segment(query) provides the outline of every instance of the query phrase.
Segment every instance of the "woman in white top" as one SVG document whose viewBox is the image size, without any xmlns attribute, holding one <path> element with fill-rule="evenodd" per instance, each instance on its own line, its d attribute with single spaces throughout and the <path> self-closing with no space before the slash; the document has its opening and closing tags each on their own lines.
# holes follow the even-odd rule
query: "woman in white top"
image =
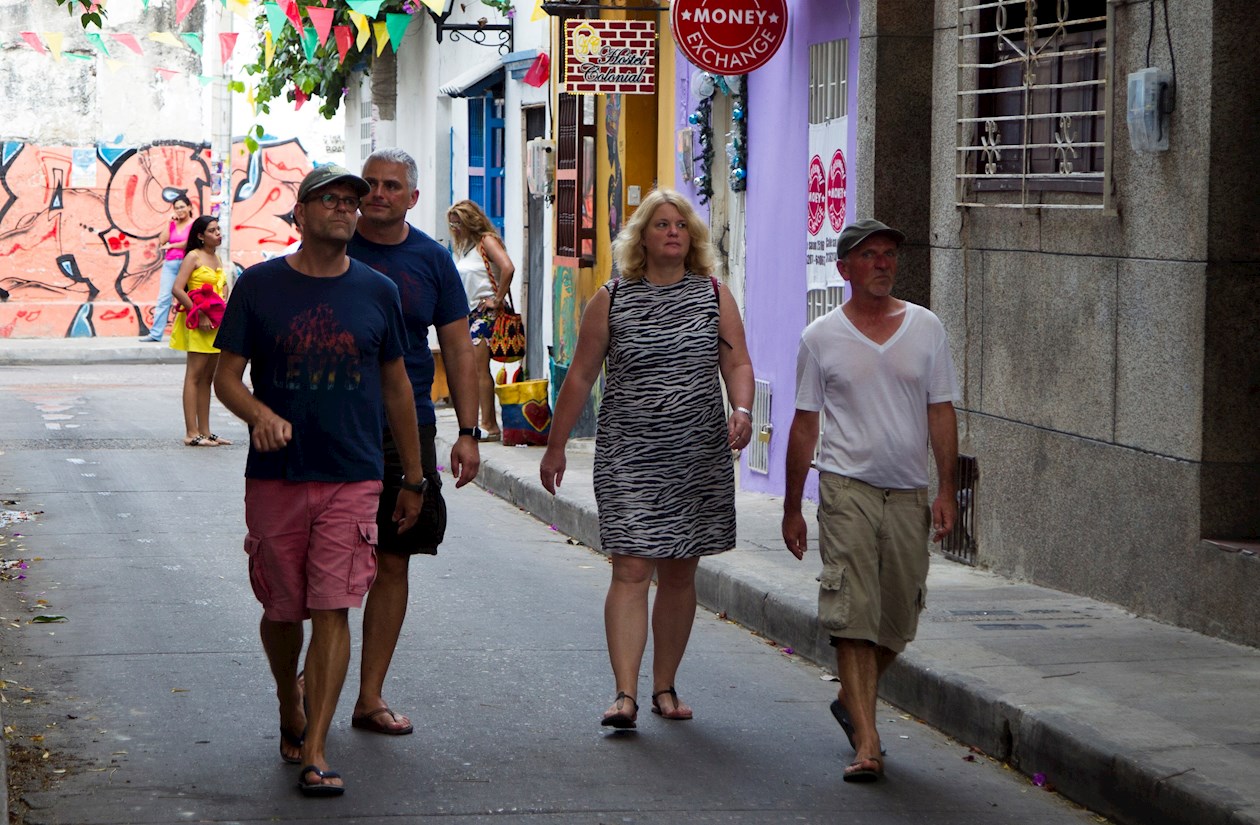
<svg viewBox="0 0 1260 825">
<path fill-rule="evenodd" d="M 498 441 L 502 435 L 495 411 L 494 379 L 490 372 L 489 340 L 496 315 L 508 294 L 515 268 L 490 220 L 476 203 L 470 200 L 463 200 L 450 207 L 447 214 L 457 268 L 463 282 L 469 304 L 469 328 L 479 373 L 478 387 L 482 441 Z"/>
</svg>

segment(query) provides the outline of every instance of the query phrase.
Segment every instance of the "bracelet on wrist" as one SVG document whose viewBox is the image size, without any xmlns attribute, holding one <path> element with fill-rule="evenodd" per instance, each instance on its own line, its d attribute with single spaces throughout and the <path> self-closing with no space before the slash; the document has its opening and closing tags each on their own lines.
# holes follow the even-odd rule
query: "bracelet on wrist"
<svg viewBox="0 0 1260 825">
<path fill-rule="evenodd" d="M 739 412 L 744 414 L 751 420 L 753 416 L 750 409 L 743 407 L 737 406 L 733 408 L 735 412 Z"/>
</svg>

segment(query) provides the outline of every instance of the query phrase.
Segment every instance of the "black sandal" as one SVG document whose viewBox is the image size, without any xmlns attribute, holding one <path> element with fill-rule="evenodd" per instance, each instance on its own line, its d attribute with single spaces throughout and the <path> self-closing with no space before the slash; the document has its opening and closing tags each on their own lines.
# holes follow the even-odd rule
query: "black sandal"
<svg viewBox="0 0 1260 825">
<path fill-rule="evenodd" d="M 667 714 L 661 707 L 657 698 L 663 695 L 669 695 L 674 703 L 674 713 L 678 712 L 680 705 L 674 686 L 670 686 L 669 688 L 652 693 L 652 713 L 659 715 L 663 718 L 678 721 L 683 721 L 693 719 L 692 715 L 683 715 L 685 716 Z"/>
<path fill-rule="evenodd" d="M 601 721 L 601 725 L 621 729 L 631 729 L 636 727 L 638 705 L 635 699 L 622 691 L 617 694 L 615 701 L 617 712 L 605 715 Z M 623 700 L 629 700 L 633 706 L 633 712 L 628 714 L 621 709 Z"/>
</svg>

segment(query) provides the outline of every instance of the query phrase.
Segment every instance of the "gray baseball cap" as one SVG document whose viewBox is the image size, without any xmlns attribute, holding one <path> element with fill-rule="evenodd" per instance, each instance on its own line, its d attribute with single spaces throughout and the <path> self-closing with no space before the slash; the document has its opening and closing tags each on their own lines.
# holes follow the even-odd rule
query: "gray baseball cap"
<svg viewBox="0 0 1260 825">
<path fill-rule="evenodd" d="M 899 245 L 905 241 L 905 234 L 879 221 L 870 218 L 857 221 L 845 227 L 840 234 L 837 241 L 837 259 L 841 259 L 870 236 L 877 234 L 884 234 L 893 238 Z"/>
<path fill-rule="evenodd" d="M 317 167 L 307 174 L 300 184 L 297 196 L 297 202 L 304 202 L 313 194 L 320 189 L 337 182 L 345 182 L 351 185 L 360 197 L 367 195 L 371 190 L 370 185 L 363 179 L 341 166 L 334 164 L 328 164 Z"/>
</svg>

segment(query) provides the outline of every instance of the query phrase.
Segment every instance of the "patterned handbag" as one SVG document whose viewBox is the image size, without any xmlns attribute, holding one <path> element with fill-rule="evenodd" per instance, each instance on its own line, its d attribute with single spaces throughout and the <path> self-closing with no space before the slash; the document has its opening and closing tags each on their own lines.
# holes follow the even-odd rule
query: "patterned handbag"
<svg viewBox="0 0 1260 825">
<path fill-rule="evenodd" d="M 510 291 L 505 297 L 505 304 L 498 309 L 494 319 L 490 337 L 487 342 L 492 359 L 501 362 L 512 362 L 521 360 L 525 357 L 526 344 L 525 331 L 522 316 L 515 311 Z M 493 288 L 497 294 L 498 290 L 490 263 L 483 247 L 478 245 Z"/>
</svg>

